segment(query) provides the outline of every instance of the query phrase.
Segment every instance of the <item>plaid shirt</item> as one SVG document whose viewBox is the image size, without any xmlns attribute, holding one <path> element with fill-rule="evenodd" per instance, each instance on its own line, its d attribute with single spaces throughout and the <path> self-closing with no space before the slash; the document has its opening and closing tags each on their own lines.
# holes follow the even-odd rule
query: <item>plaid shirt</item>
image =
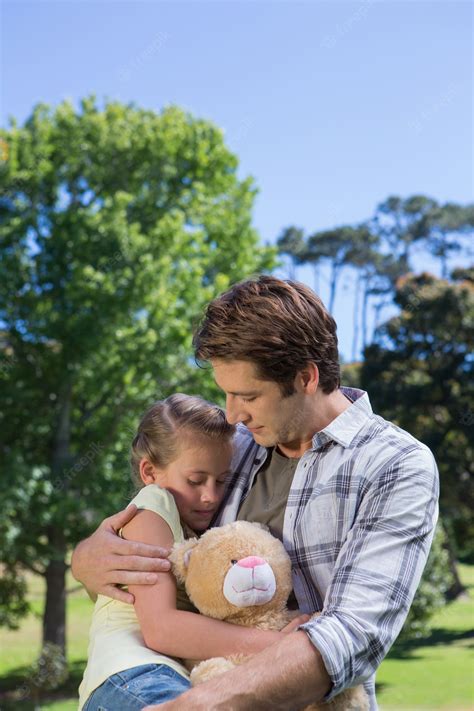
<svg viewBox="0 0 474 711">
<path fill-rule="evenodd" d="M 375 697 L 375 672 L 400 631 L 408 612 L 426 562 L 437 519 L 439 486 L 437 467 L 429 449 L 406 432 L 373 413 L 367 393 L 351 388 L 340 388 L 353 404 L 314 437 L 311 446 L 300 459 L 291 487 L 284 518 L 283 543 L 291 558 L 294 590 L 301 612 L 322 611 L 322 615 L 301 626 L 320 653 L 333 684 L 326 701 L 347 687 L 364 683 L 370 698 L 372 711 L 378 709 Z M 266 448 L 259 446 L 245 427 L 239 425 L 231 481 L 215 525 L 234 521 L 240 506 L 250 490 L 256 474 L 267 456 Z"/>
</svg>

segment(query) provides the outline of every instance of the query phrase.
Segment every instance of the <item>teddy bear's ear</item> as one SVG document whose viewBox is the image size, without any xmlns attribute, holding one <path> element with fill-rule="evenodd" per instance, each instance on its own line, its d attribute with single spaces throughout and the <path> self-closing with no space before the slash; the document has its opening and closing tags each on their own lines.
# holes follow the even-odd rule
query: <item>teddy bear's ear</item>
<svg viewBox="0 0 474 711">
<path fill-rule="evenodd" d="M 199 540 L 198 538 L 190 538 L 181 543 L 176 543 L 173 547 L 169 557 L 172 567 L 173 572 L 179 582 L 184 582 L 186 578 L 189 561 L 193 548 L 198 544 Z"/>
</svg>

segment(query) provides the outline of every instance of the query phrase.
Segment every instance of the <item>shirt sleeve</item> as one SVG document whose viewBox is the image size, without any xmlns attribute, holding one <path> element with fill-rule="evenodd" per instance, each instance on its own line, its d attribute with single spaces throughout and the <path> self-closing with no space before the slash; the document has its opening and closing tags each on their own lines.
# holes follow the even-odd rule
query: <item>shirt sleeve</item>
<svg viewBox="0 0 474 711">
<path fill-rule="evenodd" d="M 398 457 L 378 474 L 363 498 L 354 523 L 339 553 L 331 582 L 326 595 L 322 614 L 301 626 L 320 653 L 333 685 L 325 700 L 329 700 L 346 688 L 362 683 L 371 677 L 387 653 L 403 626 L 426 563 L 438 516 L 439 479 L 434 457 L 426 447 Z"/>
</svg>

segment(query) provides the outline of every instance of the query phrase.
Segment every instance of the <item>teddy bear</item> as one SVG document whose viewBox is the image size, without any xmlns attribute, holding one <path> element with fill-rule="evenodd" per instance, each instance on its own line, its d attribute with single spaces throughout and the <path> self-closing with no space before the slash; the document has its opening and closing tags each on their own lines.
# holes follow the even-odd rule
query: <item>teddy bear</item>
<svg viewBox="0 0 474 711">
<path fill-rule="evenodd" d="M 170 555 L 174 576 L 185 585 L 188 596 L 200 613 L 213 618 L 244 626 L 251 626 L 263 629 L 281 630 L 297 613 L 288 610 L 286 603 L 292 588 L 291 561 L 282 543 L 260 524 L 240 521 L 210 529 L 199 538 L 192 538 L 175 545 Z M 344 691 L 329 702 L 315 704 L 305 707 L 306 711 L 369 711 L 369 700 L 362 685 Z M 196 664 L 188 660 L 193 685 L 202 683 L 246 661 L 249 657 L 241 653 L 224 658 L 220 657 L 205 660 Z"/>
</svg>

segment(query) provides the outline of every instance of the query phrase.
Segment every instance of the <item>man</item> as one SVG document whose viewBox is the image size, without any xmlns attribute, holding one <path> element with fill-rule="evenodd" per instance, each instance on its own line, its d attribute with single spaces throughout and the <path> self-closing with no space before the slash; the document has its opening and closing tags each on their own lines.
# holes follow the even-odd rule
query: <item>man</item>
<svg viewBox="0 0 474 711">
<path fill-rule="evenodd" d="M 316 295 L 305 285 L 263 276 L 234 286 L 210 304 L 194 340 L 197 359 L 211 362 L 217 384 L 225 392 L 227 419 L 239 425 L 231 480 L 216 525 L 240 518 L 264 523 L 282 540 L 292 560 L 294 604 L 307 613 L 322 609 L 322 615 L 302 625 L 299 630 L 224 676 L 193 689 L 161 709 L 297 709 L 312 701 L 331 698 L 345 688 L 364 682 L 371 701 L 371 711 L 375 710 L 374 673 L 403 625 L 427 558 L 437 517 L 438 476 L 431 452 L 407 433 L 373 414 L 366 392 L 340 387 L 336 324 Z M 92 537 L 78 546 L 73 559 L 73 574 L 91 590 L 131 600 L 131 595 L 116 588 L 116 584 L 155 582 L 153 574 L 133 571 L 159 570 L 165 562 L 153 563 L 153 556 L 163 552 L 120 540 L 113 534 L 132 514 L 124 512 L 104 522 Z"/>
</svg>

